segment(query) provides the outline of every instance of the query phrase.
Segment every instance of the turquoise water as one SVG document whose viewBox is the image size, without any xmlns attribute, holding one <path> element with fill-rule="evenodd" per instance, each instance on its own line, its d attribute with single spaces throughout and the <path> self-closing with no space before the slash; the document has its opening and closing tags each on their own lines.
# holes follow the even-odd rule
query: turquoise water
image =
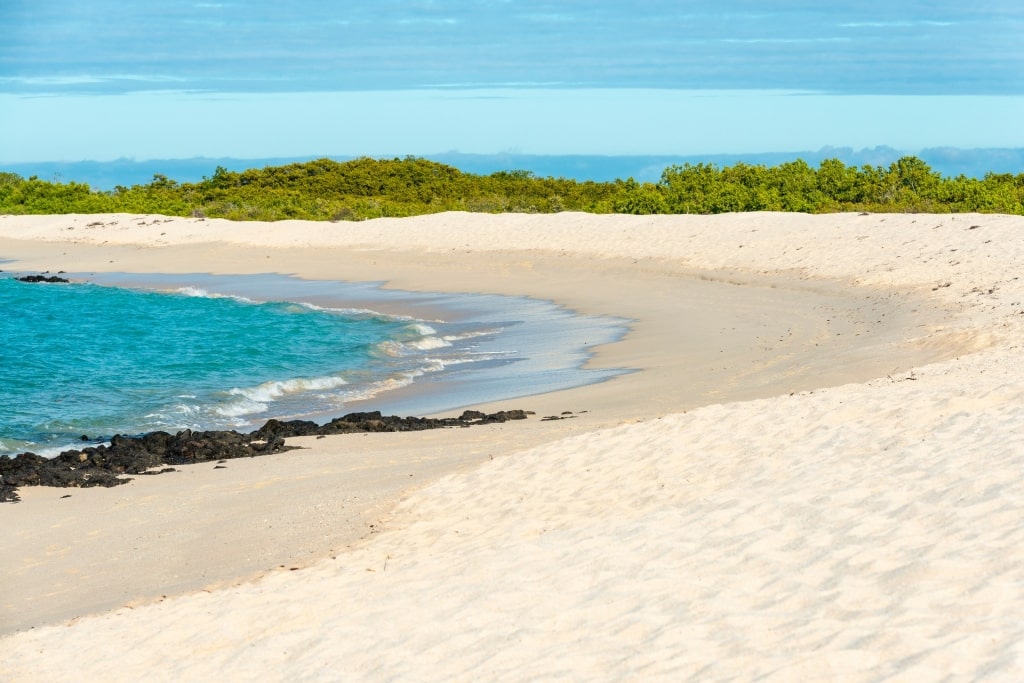
<svg viewBox="0 0 1024 683">
<path fill-rule="evenodd" d="M 107 275 L 69 284 L 28 284 L 5 276 L 0 282 L 0 453 L 31 451 L 54 454 L 65 447 L 107 440 L 115 433 L 130 434 L 156 430 L 254 428 L 269 418 L 330 418 L 351 410 L 404 409 L 417 414 L 599 381 L 615 373 L 582 370 L 588 344 L 609 342 L 623 333 L 622 321 L 576 316 L 549 303 L 517 298 L 386 293 L 371 285 L 311 282 L 277 276 L 236 277 Z"/>
</svg>

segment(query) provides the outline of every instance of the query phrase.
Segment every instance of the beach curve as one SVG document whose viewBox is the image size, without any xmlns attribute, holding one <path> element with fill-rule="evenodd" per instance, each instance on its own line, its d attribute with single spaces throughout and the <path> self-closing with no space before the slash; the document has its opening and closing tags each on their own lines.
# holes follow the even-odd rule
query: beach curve
<svg viewBox="0 0 1024 683">
<path fill-rule="evenodd" d="M 0 220 L 0 253 L 22 268 L 166 272 L 175 261 L 215 272 L 279 272 L 357 280 L 387 278 L 395 287 L 524 294 L 549 298 L 581 311 L 633 317 L 634 334 L 598 352 L 593 361 L 644 370 L 600 385 L 527 399 L 542 409 L 588 409 L 586 417 L 483 438 L 474 457 L 444 467 L 465 468 L 408 494 L 396 510 L 385 495 L 378 513 L 390 516 L 386 531 L 301 571 L 274 573 L 224 590 L 190 595 L 6 637 L 3 673 L 54 680 L 104 663 L 56 637 L 121 636 L 128 630 L 162 634 L 118 656 L 118 675 L 157 670 L 168 678 L 212 679 L 227 670 L 328 680 L 338 672 L 365 679 L 565 678 L 794 677 L 937 677 L 943 671 L 986 672 L 1009 679 L 1020 672 L 1020 509 L 1019 450 L 1012 437 L 1021 422 L 1022 372 L 1015 362 L 1021 330 L 1020 217 L 996 216 L 738 214 L 710 217 L 444 215 L 356 224 L 242 224 L 156 217 L 5 217 Z M 708 352 L 736 343 L 724 360 L 677 358 L 672 345 L 692 330 L 680 309 L 707 321 Z M 180 648 L 203 651 L 202 657 L 167 661 Z M 689 291 L 681 282 L 716 285 Z"/>
</svg>

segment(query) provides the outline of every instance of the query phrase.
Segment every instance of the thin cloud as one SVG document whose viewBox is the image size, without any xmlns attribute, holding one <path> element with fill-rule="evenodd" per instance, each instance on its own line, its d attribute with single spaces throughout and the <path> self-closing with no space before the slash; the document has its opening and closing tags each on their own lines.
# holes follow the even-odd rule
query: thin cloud
<svg viewBox="0 0 1024 683">
<path fill-rule="evenodd" d="M 400 19 L 397 23 L 401 25 L 415 25 L 419 24 L 432 25 L 456 25 L 460 23 L 460 20 L 453 18 L 437 18 L 439 19 L 420 17 L 422 18 L 406 18 Z"/>
<path fill-rule="evenodd" d="M 523 16 L 527 20 L 537 22 L 564 23 L 578 21 L 578 17 L 572 15 L 561 13 L 546 13 L 542 14 L 527 14 Z"/>
<path fill-rule="evenodd" d="M 848 22 L 837 24 L 842 28 L 911 28 L 919 26 L 948 27 L 953 26 L 957 26 L 958 22 L 946 21 L 922 20 L 920 21 L 880 21 L 858 22 Z"/>
<path fill-rule="evenodd" d="M 879 15 L 877 8 L 813 6 L 800 1 L 769 9 L 746 0 L 689 3 L 651 2 L 641 12 L 611 0 L 579 2 L 540 0 L 509 2 L 394 0 L 384 3 L 336 3 L 314 0 L 281 3 L 275 0 L 190 0 L 171 12 L 161 3 L 137 3 L 131 12 L 110 12 L 107 0 L 84 7 L 73 0 L 54 0 L 50 12 L 19 12 L 0 43 L 2 74 L 22 78 L 2 81 L 8 91 L 54 90 L 131 92 L 141 87 L 212 87 L 238 91 L 343 91 L 490 87 L 737 88 L 768 87 L 882 94 L 1024 94 L 1019 8 L 972 13 L 950 0 Z M 152 70 L 175 78 L 143 75 Z M 75 5 L 80 11 L 58 11 Z"/>
<path fill-rule="evenodd" d="M 25 85 L 58 86 L 90 85 L 123 81 L 131 82 L 168 83 L 180 83 L 189 80 L 184 78 L 164 75 L 118 74 L 93 75 L 89 74 L 72 74 L 70 75 L 35 76 L 22 76 L 0 77 L 0 83 L 8 83 Z"/>
<path fill-rule="evenodd" d="M 417 89 L 485 89 L 496 88 L 500 89 L 561 88 L 570 88 L 588 85 L 582 82 L 576 83 L 570 83 L 562 81 L 502 81 L 500 82 L 466 82 L 432 83 L 425 84 Z"/>
<path fill-rule="evenodd" d="M 757 38 L 743 39 L 731 38 L 721 39 L 720 42 L 728 43 L 749 44 L 803 44 L 826 43 L 847 43 L 852 42 L 852 39 L 845 37 L 823 37 L 819 38 Z"/>
</svg>

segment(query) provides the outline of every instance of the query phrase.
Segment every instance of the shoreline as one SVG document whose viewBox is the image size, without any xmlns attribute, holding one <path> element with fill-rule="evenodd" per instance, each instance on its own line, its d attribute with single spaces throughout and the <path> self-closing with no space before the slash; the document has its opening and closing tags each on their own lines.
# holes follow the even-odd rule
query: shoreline
<svg viewBox="0 0 1024 683">
<path fill-rule="evenodd" d="M 706 639 L 703 649 L 641 637 L 646 652 L 681 671 L 698 671 L 702 654 L 746 671 L 778 671 L 784 663 L 766 656 L 777 636 L 789 648 L 810 646 L 800 626 L 778 624 L 745 600 L 770 566 L 778 566 L 782 595 L 801 595 L 809 618 L 836 605 L 787 583 L 786 575 L 824 583 L 840 581 L 835 559 L 849 550 L 878 564 L 885 556 L 906 564 L 902 531 L 861 541 L 845 532 L 817 551 L 793 539 L 814 539 L 814 499 L 831 511 L 831 519 L 882 528 L 894 514 L 941 550 L 947 564 L 960 547 L 991 547 L 1005 557 L 1016 528 L 939 527 L 914 512 L 962 481 L 992 481 L 1010 489 L 1021 371 L 1011 364 L 1022 328 L 1016 274 L 1023 259 L 1013 237 L 1024 224 L 1020 217 L 755 214 L 708 217 L 484 216 L 448 214 L 354 225 L 246 225 L 148 217 L 105 217 L 84 242 L 65 241 L 97 217 L 0 217 L 0 253 L 25 269 L 165 272 L 175 263 L 212 272 L 274 272 L 362 281 L 387 280 L 386 287 L 513 294 L 548 299 L 585 314 L 615 315 L 635 321 L 625 339 L 596 349 L 589 367 L 638 367 L 641 371 L 602 383 L 515 402 L 539 415 L 573 410 L 578 419 L 442 435 L 425 441 L 362 437 L 358 454 L 339 439 L 310 440 L 301 456 L 332 472 L 318 482 L 290 480 L 272 457 L 232 472 L 230 488 L 210 470 L 179 478 L 172 488 L 152 480 L 118 500 L 34 498 L 12 522 L 42 535 L 14 546 L 12 575 L 75 570 L 102 594 L 98 544 L 118 542 L 112 533 L 90 541 L 88 525 L 73 526 L 70 515 L 136 513 L 136 562 L 150 569 L 199 541 L 206 570 L 220 559 L 222 572 L 154 576 L 170 593 L 109 596 L 133 608 L 80 621 L 69 632 L 115 632 L 131 623 L 164 624 L 171 614 L 251 614 L 248 606 L 269 600 L 285 609 L 310 590 L 362 605 L 341 615 L 325 604 L 298 621 L 270 626 L 348 651 L 333 634 L 352 639 L 354 672 L 376 657 L 398 673 L 407 657 L 428 654 L 437 671 L 456 672 L 458 637 L 496 653 L 488 670 L 540 674 L 556 654 L 543 644 L 548 604 L 560 612 L 573 662 L 637 663 L 628 650 L 588 646 L 602 632 L 582 591 L 610 586 L 625 611 L 601 624 L 658 623 L 653 607 L 687 594 L 711 621 L 702 621 L 682 605 L 669 618 L 680 637 Z M 251 548 L 274 545 L 253 514 L 295 530 L 316 514 L 320 544 L 304 545 L 303 572 L 266 554 L 244 567 L 223 526 L 192 517 L 178 546 L 167 523 L 151 537 L 141 531 L 186 501 L 185 507 L 243 521 Z M 647 563 L 671 556 L 673 569 L 699 560 L 754 620 L 744 634 L 763 646 L 743 657 L 727 656 L 714 636 L 733 613 L 686 581 L 700 568 L 659 576 L 630 565 L 626 555 Z M 495 591 L 503 622 L 534 627 L 511 651 L 498 647 L 510 634 L 481 610 L 477 591 Z M 442 627 L 451 646 L 426 641 L 402 619 L 432 624 L 432 603 L 463 616 Z M 56 633 L 43 628 L 4 638 L 26 667 L 45 665 L 28 651 Z M 524 600 L 525 584 L 494 585 L 497 567 L 516 568 L 508 577 L 537 575 L 543 600 Z M 357 471 L 374 481 L 343 501 L 355 509 L 334 516 L 343 497 L 329 490 Z M 404 633 L 400 652 L 359 638 L 388 624 Z M 311 504 L 293 517 L 271 489 L 301 491 Z M 932 498 L 920 498 L 903 474 L 918 465 L 931 479 Z M 938 613 L 889 598 L 880 608 L 936 620 Z M 272 658 L 283 671 L 313 671 L 318 647 L 301 660 Z M 839 635 L 870 626 L 870 619 L 852 613 L 831 627 Z M 860 579 L 861 601 L 875 584 L 870 564 L 844 570 Z M 594 567 L 615 565 L 618 579 L 596 585 L 585 580 Z M 130 657 L 126 670 L 165 659 L 148 648 Z M 888 661 L 904 650 L 870 643 L 859 647 Z M 980 500 L 972 510 L 1011 520 L 1000 496 L 998 512 Z M 191 665 L 208 674 L 218 670 L 219 655 Z M 80 603 L 64 619 L 112 606 Z M 458 626 L 478 618 L 487 626 L 470 636 Z M 73 538 L 62 559 L 45 545 Z M 784 501 L 799 501 L 799 516 L 779 515 Z M 951 592 L 970 571 L 939 580 Z M 228 589 L 197 593 L 197 578 Z M 805 672 L 822 673 L 822 662 L 805 658 Z M 419 606 L 388 597 L 398 587 Z M 1024 603 L 1014 592 L 1001 615 Z M 896 579 L 912 596 L 925 588 Z M 646 576 L 630 591 L 624 576 Z M 962 519 L 956 507 L 942 507 L 947 518 Z M 949 446 L 928 449 L 932 433 Z M 957 618 L 943 637 L 967 627 Z M 343 571 L 366 564 L 375 574 Z M 983 434 L 984 454 L 969 440 Z M 235 652 L 230 637 L 217 653 Z M 26 616 L 25 603 L 7 607 Z"/>
<path fill-rule="evenodd" d="M 547 384 L 567 388 L 599 382 L 621 370 L 594 371 L 581 369 L 590 354 L 585 346 L 617 339 L 626 333 L 626 321 L 600 316 L 579 316 L 551 302 L 517 297 L 382 290 L 378 284 L 323 280 L 316 281 L 270 274 L 232 275 L 95 272 L 63 272 L 72 282 L 174 294 L 185 290 L 189 296 L 239 298 L 250 303 L 289 302 L 320 309 L 379 315 L 402 322 L 428 325 L 426 341 L 439 346 L 403 348 L 395 362 L 377 361 L 377 373 L 369 378 L 349 379 L 332 397 L 316 391 L 258 399 L 265 404 L 234 420 L 224 417 L 215 422 L 129 427 L 117 423 L 101 434 L 107 440 L 116 433 L 130 435 L 151 431 L 258 429 L 269 419 L 309 419 L 326 422 L 346 413 L 373 410 L 405 416 L 448 414 L 482 402 L 499 403 L 537 392 Z M 54 456 L 62 450 L 52 444 L 22 449 Z M 253 391 L 245 383 L 222 386 L 222 392 Z M 82 446 L 77 436 L 64 449 Z M 278 377 L 274 381 L 283 382 L 304 377 Z M 5 272 L 1 276 L 17 276 L 21 272 Z M 514 372 L 502 367 L 512 362 Z"/>
<path fill-rule="evenodd" d="M 192 275 L 199 264 L 214 277 L 267 273 L 268 261 L 284 273 L 314 281 L 344 274 L 387 291 L 492 294 L 550 300 L 579 314 L 631 319 L 627 335 L 615 343 L 588 348 L 592 356 L 583 368 L 607 372 L 627 366 L 636 370 L 601 383 L 523 397 L 458 406 L 488 413 L 513 407 L 536 412 L 536 418 L 503 429 L 502 443 L 470 446 L 476 456 L 416 472 L 417 485 L 442 477 L 454 469 L 482 462 L 479 453 L 508 454 L 555 439 L 655 418 L 709 404 L 756 399 L 892 374 L 948 354 L 948 348 L 922 349 L 906 342 L 906 331 L 934 325 L 946 313 L 909 296 L 872 288 L 851 289 L 843 283 L 791 274 L 701 271 L 656 258 L 642 262 L 617 256 L 595 259 L 545 251 L 479 252 L 470 244 L 453 253 L 341 247 L 267 247 L 201 242 L 197 245 L 146 245 L 135 225 L 209 229 L 197 220 L 101 217 L 41 217 L 54 224 L 104 223 L 114 231 L 92 239 L 100 244 L 9 240 L 2 228 L 15 217 L 0 218 L 0 255 L 27 254 L 17 264 L 84 273 L 165 273 L 165 277 Z M 241 558 L 232 549 L 210 549 L 217 572 L 191 560 L 185 539 L 222 537 L 215 524 L 203 523 L 178 532 L 166 532 L 181 558 L 164 558 L 165 567 L 138 569 L 147 580 L 131 580 L 112 591 L 100 581 L 91 590 L 90 609 L 116 607 L 121 602 L 138 603 L 173 593 L 165 585 L 177 585 L 180 591 L 203 589 L 213 579 L 220 584 L 335 552 L 340 543 L 307 529 L 286 540 L 274 532 L 252 529 L 250 543 L 275 550 Z M 380 507 L 338 508 L 326 523 L 347 528 L 347 545 L 379 529 L 389 507 L 408 491 L 408 479 L 399 459 L 376 475 L 397 480 L 381 484 Z M 55 489 L 49 494 L 22 487 L 18 514 L 28 526 L 36 499 L 74 511 L 75 519 L 90 520 L 95 495 L 90 488 L 64 500 L 67 490 Z M 270 511 L 283 527 L 301 530 L 308 509 L 275 497 Z M 50 588 L 49 605 L 33 608 L 59 618 L 75 618 L 76 598 Z M 42 592 L 40 576 L 12 567 L 7 572 L 22 579 L 17 593 L 28 597 Z M 288 472 L 291 457 L 267 455 L 276 466 L 274 482 L 303 479 L 303 471 Z M 315 451 L 339 454 L 347 450 L 346 437 L 331 437 L 306 445 Z M 65 553 L 46 573 L 71 574 L 78 559 Z M 6 621 L 27 624 L 25 605 L 6 604 Z M 197 509 L 215 509 L 221 504 L 214 493 L 194 498 Z M 408 311 L 401 302 L 378 301 L 383 313 L 402 315 Z M 109 245 L 122 226 L 139 244 Z M 538 417 L 573 412 L 573 419 L 541 424 Z M 344 500 L 349 494 L 339 472 L 331 480 Z M 395 437 L 414 454 L 419 436 Z M 351 404 L 352 411 L 379 409 L 373 400 Z M 213 233 L 250 226 L 214 222 Z M 114 555 L 131 555 L 126 542 L 107 537 L 106 543 L 125 547 Z M 92 531 L 83 520 L 72 533 L 86 537 Z M 400 391 L 413 397 L 426 387 L 414 384 Z M 267 507 L 267 500 L 251 494 L 251 506 Z M 64 529 L 48 545 L 66 544 Z M 176 498 L 184 495 L 177 487 L 166 485 Z M 128 493 L 135 482 L 116 488 Z M 17 220 L 34 226 L 31 216 Z M 42 541 L 30 539 L 28 549 Z"/>
<path fill-rule="evenodd" d="M 941 341 L 931 328 L 949 326 L 957 312 L 921 289 L 891 288 L 887 282 L 859 282 L 855 270 L 839 276 L 802 272 L 799 266 L 769 270 L 714 260 L 702 264 L 681 248 L 659 253 L 669 236 L 662 227 L 658 239 L 645 243 L 626 236 L 632 255 L 614 254 L 622 229 L 596 230 L 600 240 L 581 240 L 586 221 L 594 220 L 596 229 L 627 223 L 630 231 L 657 228 L 677 217 L 592 216 L 584 214 L 528 215 L 453 214 L 344 224 L 292 221 L 236 224 L 229 221 L 148 216 L 0 216 L 0 253 L 17 253 L 25 270 L 68 269 L 63 263 L 79 264 L 77 272 L 206 273 L 216 276 L 273 273 L 309 279 L 381 284 L 381 289 L 420 292 L 491 294 L 551 301 L 580 315 L 610 316 L 634 321 L 634 329 L 620 342 L 590 349 L 595 354 L 584 367 L 602 369 L 630 366 L 653 371 L 650 360 L 683 340 L 711 340 L 725 347 L 736 372 L 703 379 L 697 402 L 688 399 L 696 392 L 660 387 L 668 396 L 656 408 L 663 412 L 693 407 L 708 401 L 763 397 L 779 392 L 860 380 L 907 369 L 914 364 L 973 348 L 969 337 L 952 328 Z M 750 381 L 751 370 L 739 367 L 761 348 L 753 364 L 778 364 L 778 356 L 795 357 L 807 351 L 821 356 L 820 344 L 836 345 L 848 368 L 816 367 L 813 381 L 788 386 L 783 379 L 802 370 L 786 367 Z M 897 331 L 878 343 L 907 347 L 904 331 L 909 329 L 917 348 L 893 348 L 892 364 L 866 367 L 843 343 L 881 323 Z M 793 349 L 784 345 L 789 328 L 774 323 L 772 316 L 795 310 L 805 334 L 816 336 L 819 345 Z M 560 238 L 541 248 L 529 244 L 516 249 L 515 229 L 546 233 L 545 218 L 566 224 Z M 642 414 L 633 402 L 605 394 L 600 399 L 614 403 L 620 419 L 636 419 Z M 14 240 L 4 230 L 4 222 L 25 225 Z M 762 214 L 797 221 L 822 218 L 793 214 Z M 664 304 L 678 312 L 676 319 L 664 319 Z M 66 231 L 97 223 L 87 235 Z M 478 220 L 491 223 L 485 237 L 474 223 Z M 395 230 L 404 221 L 418 228 L 412 232 Z M 904 320 L 877 319 L 873 310 Z M 618 291 L 610 292 L 605 280 L 614 278 Z M 693 217 L 712 226 L 718 217 Z M 664 369 L 675 375 L 681 364 L 677 362 Z M 452 242 L 448 232 L 468 234 Z M 859 306 L 859 316 L 843 314 Z M 174 224 L 176 232 L 167 234 L 167 224 Z M 710 353 L 698 362 L 716 360 Z M 733 391 L 713 388 L 725 384 Z M 32 239 L 46 233 L 45 241 Z"/>
<path fill-rule="evenodd" d="M 306 420 L 268 420 L 258 429 L 247 433 L 234 430 L 194 430 L 185 428 L 172 433 L 160 430 L 133 435 L 116 434 L 107 442 L 85 446 L 80 449 L 69 448 L 52 458 L 26 451 L 11 457 L 0 455 L 0 502 L 19 502 L 18 488 L 35 486 L 68 489 L 109 488 L 130 483 L 134 477 L 179 472 L 174 466 L 187 466 L 215 461 L 218 469 L 230 460 L 280 454 L 297 448 L 286 444 L 287 439 L 373 433 L 405 433 L 447 428 L 461 428 L 526 419 L 532 413 L 514 409 L 488 414 L 468 410 L 456 418 L 434 418 L 385 416 L 378 411 L 346 414 L 321 424 Z M 560 419 L 546 416 L 545 420 Z"/>
</svg>

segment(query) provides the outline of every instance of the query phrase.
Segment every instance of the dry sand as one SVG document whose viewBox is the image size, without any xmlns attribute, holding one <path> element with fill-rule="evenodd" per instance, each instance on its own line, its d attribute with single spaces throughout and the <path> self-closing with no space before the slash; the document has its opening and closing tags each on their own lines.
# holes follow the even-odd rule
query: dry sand
<svg viewBox="0 0 1024 683">
<path fill-rule="evenodd" d="M 1024 363 L 1019 362 L 1024 319 L 1024 218 L 1000 216 L 738 214 L 712 217 L 444 215 L 353 224 L 241 224 L 148 216 L 0 217 L 0 253 L 5 269 L 144 272 L 293 273 L 312 278 L 384 281 L 411 290 L 523 294 L 635 321 L 626 339 L 596 350 L 592 365 L 640 370 L 603 384 L 514 401 L 541 414 L 587 410 L 575 419 L 433 433 L 306 440 L 307 452 L 155 477 L 106 491 L 23 490 L 24 503 L 0 508 L 5 593 L 0 600 L 0 681 L 98 680 L 1020 680 L 1024 675 L 1024 445 Z"/>
</svg>

